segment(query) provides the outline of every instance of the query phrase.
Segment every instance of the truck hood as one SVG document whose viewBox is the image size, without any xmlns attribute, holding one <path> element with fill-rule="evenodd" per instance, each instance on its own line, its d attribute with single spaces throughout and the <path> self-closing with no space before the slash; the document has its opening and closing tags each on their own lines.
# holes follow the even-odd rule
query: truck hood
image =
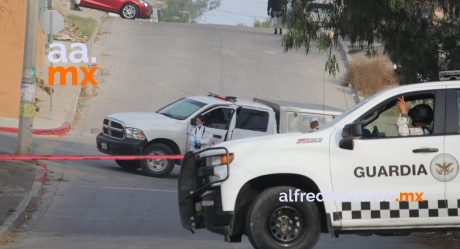
<svg viewBox="0 0 460 249">
<path fill-rule="evenodd" d="M 170 118 L 158 113 L 154 112 L 128 112 L 124 113 L 116 113 L 108 115 L 109 118 L 118 120 L 122 122 L 125 127 L 132 127 L 142 129 L 151 129 L 157 127 L 162 127 L 162 128 L 170 126 L 177 124 L 180 121 L 175 119 Z"/>
</svg>

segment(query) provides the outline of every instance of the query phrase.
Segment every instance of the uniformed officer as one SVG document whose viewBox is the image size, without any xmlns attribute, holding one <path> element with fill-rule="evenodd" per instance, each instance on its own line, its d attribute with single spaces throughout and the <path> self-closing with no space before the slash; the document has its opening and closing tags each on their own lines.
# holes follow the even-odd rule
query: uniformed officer
<svg viewBox="0 0 460 249">
<path fill-rule="evenodd" d="M 279 34 L 282 35 L 282 18 L 284 14 L 284 10 L 282 2 L 282 0 L 268 0 L 267 11 L 267 16 L 271 16 L 275 35 L 278 34 L 278 28 L 279 30 Z"/>
<path fill-rule="evenodd" d="M 188 150 L 193 151 L 203 149 L 208 146 L 210 141 L 209 136 L 204 125 L 205 121 L 204 117 L 200 115 L 200 116 L 196 117 L 196 123 L 195 127 L 192 131 L 191 136 L 190 149 Z"/>
<path fill-rule="evenodd" d="M 400 111 L 400 115 L 396 123 L 398 127 L 398 131 L 400 136 L 418 135 L 427 135 L 432 133 L 428 127 L 432 122 L 433 120 L 433 110 L 429 105 L 425 104 L 420 104 L 415 106 L 408 111 L 407 105 L 403 97 L 400 97 L 396 104 Z M 412 121 L 413 128 L 409 128 L 409 117 L 410 117 Z"/>
</svg>

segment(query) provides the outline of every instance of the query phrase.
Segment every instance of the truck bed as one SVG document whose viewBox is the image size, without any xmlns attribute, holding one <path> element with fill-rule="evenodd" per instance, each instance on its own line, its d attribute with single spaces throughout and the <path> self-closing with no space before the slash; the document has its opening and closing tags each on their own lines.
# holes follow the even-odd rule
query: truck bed
<svg viewBox="0 0 460 249">
<path fill-rule="evenodd" d="M 307 103 L 300 103 L 285 101 L 277 101 L 254 98 L 253 101 L 269 106 L 274 110 L 276 115 L 277 129 L 278 133 L 301 132 L 311 132 L 310 123 L 315 119 L 317 119 L 321 128 L 335 117 L 341 114 L 343 110 L 329 106 Z"/>
</svg>

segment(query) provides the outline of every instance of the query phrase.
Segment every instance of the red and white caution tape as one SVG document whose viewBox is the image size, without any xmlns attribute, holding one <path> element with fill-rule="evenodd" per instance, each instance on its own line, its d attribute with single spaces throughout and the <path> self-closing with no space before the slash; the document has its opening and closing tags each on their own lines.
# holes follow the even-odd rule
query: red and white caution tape
<svg viewBox="0 0 460 249">
<path fill-rule="evenodd" d="M 183 159 L 183 155 L 131 155 L 109 156 L 101 156 L 93 155 L 95 156 L 79 155 L 18 155 L 0 154 L 0 161 L 33 161 L 37 160 L 58 161 L 70 161 L 93 160 L 179 160 Z"/>
</svg>

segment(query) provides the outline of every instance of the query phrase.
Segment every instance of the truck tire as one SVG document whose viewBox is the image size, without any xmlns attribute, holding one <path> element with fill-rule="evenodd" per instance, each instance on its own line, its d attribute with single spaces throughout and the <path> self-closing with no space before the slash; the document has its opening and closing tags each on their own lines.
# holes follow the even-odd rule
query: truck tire
<svg viewBox="0 0 460 249">
<path fill-rule="evenodd" d="M 175 164 L 175 160 L 141 160 L 141 168 L 144 173 L 149 176 L 156 177 L 167 177 L 174 168 Z M 173 153 L 172 149 L 166 145 L 159 143 L 150 145 L 144 149 L 144 155 L 172 155 Z"/>
<path fill-rule="evenodd" d="M 310 249 L 314 247 L 319 239 L 321 229 L 320 216 L 317 205 L 313 202 L 290 202 L 288 203 L 280 202 L 280 193 L 289 193 L 289 190 L 295 190 L 295 188 L 287 186 L 280 186 L 267 189 L 258 195 L 251 205 L 247 214 L 246 223 L 246 233 L 252 245 L 257 249 Z"/>
<path fill-rule="evenodd" d="M 141 161 L 135 160 L 128 161 L 126 160 L 116 160 L 114 161 L 118 164 L 117 165 L 126 170 L 133 171 L 139 169 L 141 167 L 140 162 Z"/>
</svg>

